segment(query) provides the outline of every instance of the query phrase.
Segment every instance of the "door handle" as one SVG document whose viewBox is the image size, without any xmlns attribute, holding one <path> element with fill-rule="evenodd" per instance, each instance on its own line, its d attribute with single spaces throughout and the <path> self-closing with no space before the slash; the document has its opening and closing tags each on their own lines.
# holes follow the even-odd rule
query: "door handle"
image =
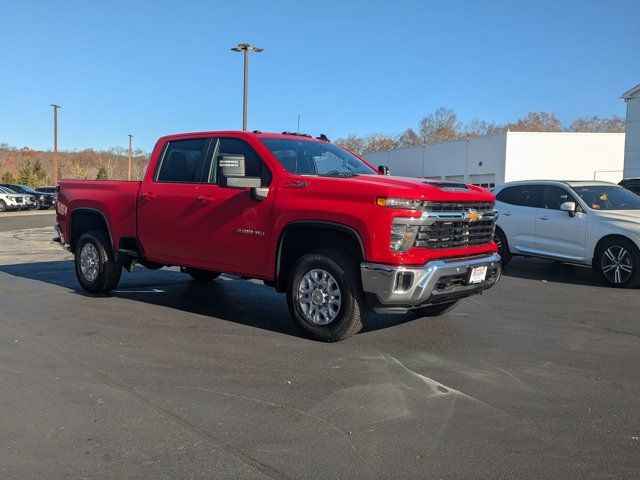
<svg viewBox="0 0 640 480">
<path fill-rule="evenodd" d="M 545 215 L 538 218 L 541 220 L 545 220 L 545 221 L 549 219 L 549 217 Z"/>
<path fill-rule="evenodd" d="M 145 192 L 147 193 L 142 193 L 141 196 L 143 199 L 150 200 L 156 198 L 156 194 L 152 192 Z"/>
<path fill-rule="evenodd" d="M 512 212 L 510 211 L 505 211 L 507 212 L 503 212 L 502 215 L 507 216 L 511 216 L 512 214 Z"/>
<path fill-rule="evenodd" d="M 215 197 L 214 197 L 210 195 L 206 195 L 202 196 L 198 196 L 197 199 L 199 202 L 207 204 L 211 203 L 215 201 Z"/>
</svg>

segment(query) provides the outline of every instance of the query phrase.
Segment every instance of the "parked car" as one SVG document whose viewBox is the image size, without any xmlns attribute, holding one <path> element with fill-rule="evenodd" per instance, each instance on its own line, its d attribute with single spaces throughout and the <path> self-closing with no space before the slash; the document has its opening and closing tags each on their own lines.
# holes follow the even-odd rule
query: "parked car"
<svg viewBox="0 0 640 480">
<path fill-rule="evenodd" d="M 619 182 L 619 185 L 634 193 L 638 195 L 640 195 L 640 178 L 633 178 L 629 179 L 625 179 Z"/>
<path fill-rule="evenodd" d="M 34 196 L 18 193 L 6 187 L 0 187 L 0 193 L 4 193 L 9 195 L 13 197 L 17 204 L 19 210 L 27 210 L 35 208 L 37 204 Z"/>
<path fill-rule="evenodd" d="M 0 212 L 12 211 L 21 209 L 23 206 L 23 196 L 12 192 L 4 188 L 0 187 Z"/>
<path fill-rule="evenodd" d="M 563 261 L 592 267 L 607 284 L 617 287 L 640 287 L 640 197 L 613 183 L 588 181 L 525 181 L 503 184 L 494 189 L 499 217 L 495 238 L 504 264 L 508 263 L 513 255 L 522 255 Z"/>
<path fill-rule="evenodd" d="M 47 209 L 51 208 L 54 204 L 56 199 L 54 195 L 38 191 L 24 185 L 4 184 L 0 184 L 0 186 L 6 187 L 18 193 L 29 195 L 34 197 L 36 201 L 36 209 Z"/>
<path fill-rule="evenodd" d="M 223 272 L 261 280 L 279 292 L 286 292 L 289 310 L 295 322 L 311 337 L 326 341 L 339 341 L 361 330 L 369 309 L 386 312 L 413 312 L 421 316 L 442 314 L 454 308 L 462 298 L 487 290 L 499 280 L 501 268 L 493 238 L 495 218 L 493 193 L 479 187 L 388 176 L 322 136 L 236 132 L 212 132 L 161 137 L 154 149 L 143 181 L 61 181 L 56 214 L 61 241 L 75 254 L 76 273 L 83 288 L 92 293 L 107 293 L 118 284 L 123 266 L 131 270 L 136 262 L 153 269 L 175 264 L 198 281 L 211 281 Z"/>
</svg>

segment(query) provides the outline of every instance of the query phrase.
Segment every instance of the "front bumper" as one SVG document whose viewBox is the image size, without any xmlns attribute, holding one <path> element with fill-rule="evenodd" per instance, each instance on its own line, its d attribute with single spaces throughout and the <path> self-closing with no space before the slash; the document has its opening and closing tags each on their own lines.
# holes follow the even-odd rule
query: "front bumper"
<svg viewBox="0 0 640 480">
<path fill-rule="evenodd" d="M 380 311 L 396 310 L 400 311 L 427 305 L 441 303 L 480 293 L 496 284 L 501 274 L 501 260 L 497 252 L 478 256 L 431 261 L 419 267 L 398 266 L 363 262 L 361 268 L 363 288 L 373 309 Z M 468 283 L 471 268 L 487 266 L 487 275 L 484 281 L 477 283 Z"/>
</svg>

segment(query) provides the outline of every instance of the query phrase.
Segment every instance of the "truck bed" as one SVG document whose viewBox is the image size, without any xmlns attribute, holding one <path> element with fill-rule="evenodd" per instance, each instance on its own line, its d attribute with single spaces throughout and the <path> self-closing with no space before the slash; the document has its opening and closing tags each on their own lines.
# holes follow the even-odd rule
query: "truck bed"
<svg viewBox="0 0 640 480">
<path fill-rule="evenodd" d="M 80 209 L 96 210 L 103 214 L 110 229 L 110 234 L 116 248 L 121 237 L 125 236 L 136 237 L 136 205 L 141 182 L 137 181 L 124 181 L 62 180 L 60 184 L 59 198 L 60 202 L 67 206 L 67 211 L 71 212 Z M 69 237 L 69 217 L 58 211 L 58 221 L 67 239 Z"/>
</svg>

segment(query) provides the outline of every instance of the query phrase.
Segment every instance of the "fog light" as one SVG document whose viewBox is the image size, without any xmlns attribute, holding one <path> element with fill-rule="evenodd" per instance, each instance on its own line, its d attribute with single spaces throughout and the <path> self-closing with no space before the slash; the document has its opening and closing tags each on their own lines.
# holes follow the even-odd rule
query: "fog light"
<svg viewBox="0 0 640 480">
<path fill-rule="evenodd" d="M 396 276 L 396 280 L 395 284 L 394 291 L 399 292 L 404 292 L 408 291 L 411 287 L 413 282 L 414 274 L 411 272 L 399 272 Z"/>
</svg>

